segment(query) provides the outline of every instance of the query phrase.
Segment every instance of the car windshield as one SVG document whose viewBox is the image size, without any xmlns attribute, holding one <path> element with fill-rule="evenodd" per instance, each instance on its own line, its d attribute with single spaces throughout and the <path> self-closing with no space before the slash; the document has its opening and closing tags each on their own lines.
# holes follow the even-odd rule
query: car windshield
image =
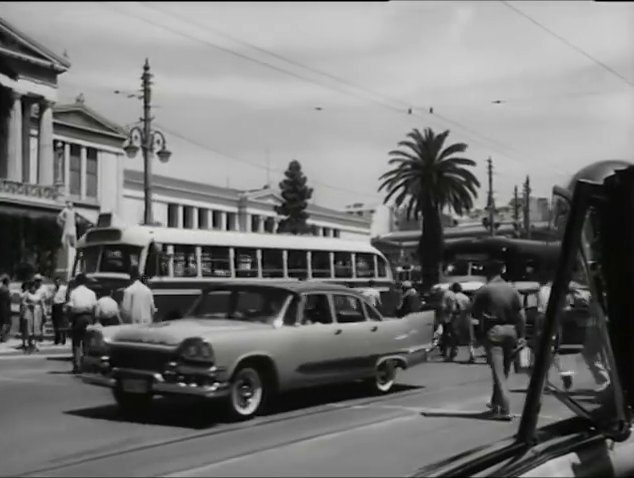
<svg viewBox="0 0 634 478">
<path fill-rule="evenodd" d="M 600 265 L 600 250 L 597 246 L 597 237 L 593 219 L 593 210 L 586 215 L 580 250 L 577 259 L 563 304 L 563 309 L 559 311 L 553 358 L 547 376 L 548 387 L 552 394 L 567 406 L 573 414 L 600 420 L 604 410 L 617 410 L 618 392 L 612 385 L 616 379 L 613 353 L 607 329 L 609 320 L 607 313 L 605 283 Z"/>
<path fill-rule="evenodd" d="M 142 247 L 122 244 L 114 244 L 112 245 L 98 245 L 85 247 L 79 250 L 75 274 L 82 272 L 85 273 L 95 273 L 99 272 L 112 273 L 129 273 L 131 266 L 139 265 Z"/>
<path fill-rule="evenodd" d="M 276 318 L 280 316 L 283 308 L 291 294 L 287 291 L 267 288 L 247 288 L 243 289 L 213 289 L 202 294 L 186 316 L 202 319 L 220 319 L 237 320 L 250 322 L 273 323 Z"/>
</svg>

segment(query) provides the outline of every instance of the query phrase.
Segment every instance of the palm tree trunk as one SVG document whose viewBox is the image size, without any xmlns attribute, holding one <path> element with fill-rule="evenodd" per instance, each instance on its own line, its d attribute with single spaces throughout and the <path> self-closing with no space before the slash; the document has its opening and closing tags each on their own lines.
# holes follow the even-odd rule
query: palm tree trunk
<svg viewBox="0 0 634 478">
<path fill-rule="evenodd" d="M 442 261 L 443 243 L 443 232 L 440 211 L 435 207 L 431 201 L 423 201 L 423 210 L 422 233 L 419 243 L 419 256 L 421 263 L 421 271 L 424 290 L 428 290 L 435 284 L 439 283 L 440 271 L 440 265 Z"/>
</svg>

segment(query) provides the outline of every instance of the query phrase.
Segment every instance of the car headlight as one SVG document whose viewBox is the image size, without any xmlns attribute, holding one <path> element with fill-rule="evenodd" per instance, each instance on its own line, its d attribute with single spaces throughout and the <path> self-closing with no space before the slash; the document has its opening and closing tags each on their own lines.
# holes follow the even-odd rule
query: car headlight
<svg viewBox="0 0 634 478">
<path fill-rule="evenodd" d="M 84 344 L 85 354 L 91 356 L 104 356 L 108 354 L 108 344 L 106 340 L 103 336 L 100 331 L 96 330 L 86 332 Z"/>
<path fill-rule="evenodd" d="M 211 345 L 200 339 L 187 339 L 181 346 L 179 352 L 179 356 L 183 361 L 192 362 L 196 362 L 208 364 L 212 364 L 214 361 L 214 354 Z"/>
</svg>

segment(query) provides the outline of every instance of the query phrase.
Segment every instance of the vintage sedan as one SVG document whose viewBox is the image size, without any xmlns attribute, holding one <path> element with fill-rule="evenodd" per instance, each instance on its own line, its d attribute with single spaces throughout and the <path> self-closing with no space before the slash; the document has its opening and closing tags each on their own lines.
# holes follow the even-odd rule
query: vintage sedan
<svg viewBox="0 0 634 478">
<path fill-rule="evenodd" d="M 147 325 L 128 325 L 91 329 L 87 334 L 82 379 L 87 383 L 111 387 L 119 406 L 132 412 L 149 406 L 153 395 L 187 395 L 208 398 L 223 397 L 228 404 L 230 412 L 237 417 L 248 418 L 259 412 L 277 392 L 341 382 L 364 381 L 374 392 L 385 393 L 392 389 L 397 371 L 424 361 L 433 337 L 433 312 L 417 313 L 402 319 L 384 317 L 357 292 L 346 287 L 314 282 L 259 283 L 231 281 L 215 284 L 204 290 L 183 318 Z"/>
</svg>

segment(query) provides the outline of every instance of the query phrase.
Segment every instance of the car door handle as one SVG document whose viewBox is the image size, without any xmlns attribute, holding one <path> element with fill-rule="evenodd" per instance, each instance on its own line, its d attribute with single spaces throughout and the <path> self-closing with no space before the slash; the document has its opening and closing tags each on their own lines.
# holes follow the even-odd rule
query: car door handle
<svg viewBox="0 0 634 478">
<path fill-rule="evenodd" d="M 373 326 L 371 329 L 372 332 L 376 332 L 378 330 L 378 326 Z"/>
<path fill-rule="evenodd" d="M 342 329 L 338 329 L 335 331 L 335 335 L 340 335 L 342 333 Z"/>
</svg>

